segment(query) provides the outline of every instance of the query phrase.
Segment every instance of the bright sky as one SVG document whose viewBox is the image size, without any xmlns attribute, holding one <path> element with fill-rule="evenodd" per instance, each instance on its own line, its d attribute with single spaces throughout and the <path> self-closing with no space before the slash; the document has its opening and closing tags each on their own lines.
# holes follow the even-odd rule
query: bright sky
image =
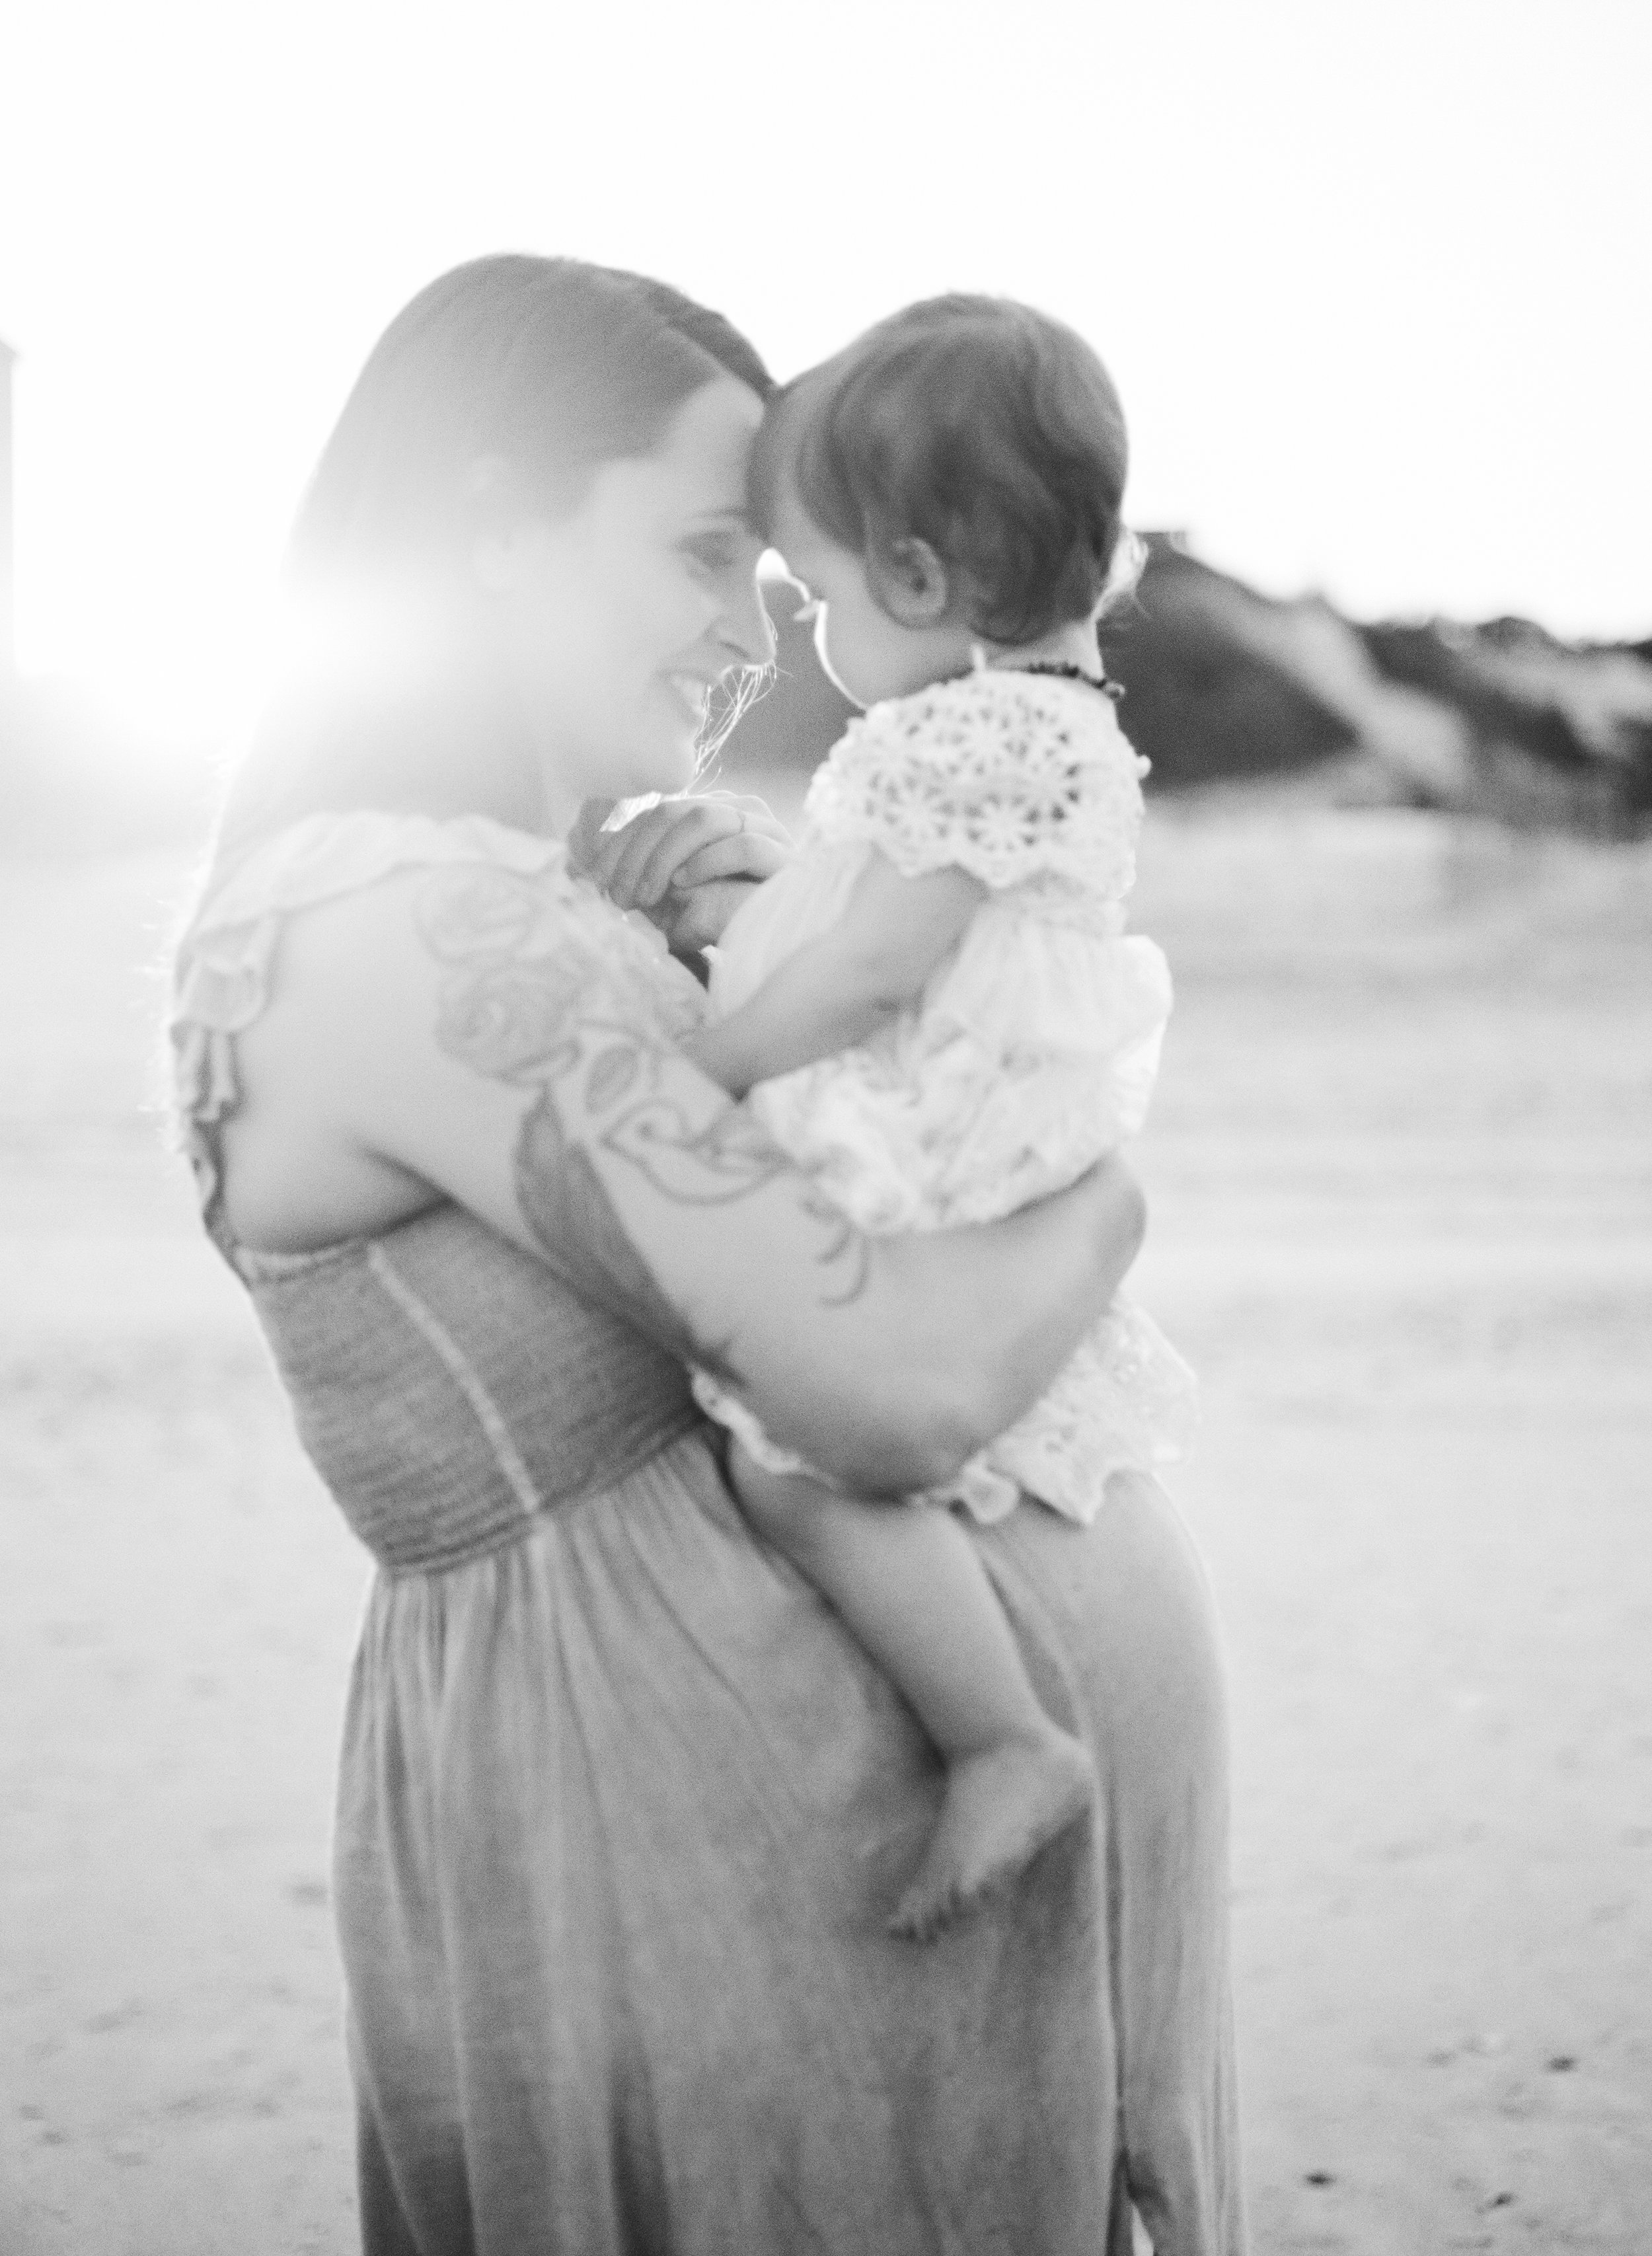
<svg viewBox="0 0 1652 2256">
<path fill-rule="evenodd" d="M 0 15 L 0 331 L 18 349 L 18 637 L 25 669 L 61 673 L 149 729 L 194 734 L 231 709 L 255 661 L 284 531 L 311 462 L 374 335 L 417 286 L 458 259 L 501 247 L 575 252 L 656 271 L 729 312 L 786 376 L 899 303 L 950 286 L 1000 289 L 1044 305 L 1084 329 L 1119 380 L 1133 430 L 1133 519 L 1188 527 L 1204 553 L 1280 593 L 1317 585 L 1358 613 L 1527 611 L 1571 634 L 1652 632 L 1652 7 L 1627 0 L 830 0 L 815 8 L 745 0 L 285 0 L 279 8 L 216 0 L 20 0 Z"/>
</svg>

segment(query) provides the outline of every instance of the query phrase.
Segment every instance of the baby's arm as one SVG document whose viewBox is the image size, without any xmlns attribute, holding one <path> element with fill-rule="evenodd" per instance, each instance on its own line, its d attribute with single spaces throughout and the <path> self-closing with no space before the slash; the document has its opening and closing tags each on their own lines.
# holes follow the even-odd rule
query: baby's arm
<svg viewBox="0 0 1652 2256">
<path fill-rule="evenodd" d="M 955 867 L 904 878 L 880 851 L 872 850 L 837 925 L 787 958 L 742 1006 L 682 1046 L 698 1068 L 738 1097 L 752 1086 L 863 1042 L 921 992 L 927 980 L 961 934 L 987 889 L 980 881 Z"/>
</svg>

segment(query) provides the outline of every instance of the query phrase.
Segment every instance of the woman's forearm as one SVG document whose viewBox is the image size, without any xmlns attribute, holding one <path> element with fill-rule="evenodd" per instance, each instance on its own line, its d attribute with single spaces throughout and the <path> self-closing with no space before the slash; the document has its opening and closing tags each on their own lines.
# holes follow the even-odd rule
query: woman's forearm
<svg viewBox="0 0 1652 2256">
<path fill-rule="evenodd" d="M 883 1401 L 878 1397 L 844 1439 L 858 1459 L 858 1485 L 872 1492 L 932 1486 L 950 1477 L 970 1456 L 1013 1423 L 1041 1395 L 1113 1296 L 1140 1249 L 1147 1214 L 1140 1189 L 1122 1162 L 1112 1160 L 1070 1190 L 992 1224 L 879 1241 L 879 1251 L 892 1265 L 891 1290 L 906 1314 L 896 1368 L 915 1375 L 904 1422 L 893 1436 L 883 1427 Z M 893 1443 L 907 1472 L 877 1477 Z M 921 1477 L 908 1474 L 914 1454 L 922 1456 Z"/>
<path fill-rule="evenodd" d="M 1146 1228 L 1146 1203 L 1140 1187 L 1123 1160 L 1106 1160 L 1074 1188 L 987 1226 L 896 1240 L 927 1273 L 909 1280 L 913 1296 L 941 1312 L 945 1330 L 934 1343 L 957 1380 L 956 1424 L 950 1442 L 959 1462 L 1015 1421 L 1035 1401 L 1113 1297 L 1139 1252 Z"/>
<path fill-rule="evenodd" d="M 526 1120 L 517 1154 L 517 1195 L 541 1249 L 597 1300 L 607 1300 L 684 1358 L 712 1371 L 749 1402 L 778 1439 L 856 1489 L 893 1493 L 940 1480 L 1036 1399 L 1115 1290 L 1140 1244 L 1141 1195 L 1122 1163 L 1112 1162 L 1070 1192 L 994 1224 L 949 1232 L 871 1240 L 849 1227 L 752 1120 L 668 1049 L 620 1048 L 610 1027 L 591 1037 L 589 1063 L 558 1102 L 544 1097 Z"/>
</svg>

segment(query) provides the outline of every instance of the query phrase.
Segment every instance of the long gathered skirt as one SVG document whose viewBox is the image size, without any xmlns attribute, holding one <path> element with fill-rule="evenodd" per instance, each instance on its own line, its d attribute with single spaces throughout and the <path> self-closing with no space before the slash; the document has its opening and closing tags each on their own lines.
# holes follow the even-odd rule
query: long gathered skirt
<svg viewBox="0 0 1652 2256">
<path fill-rule="evenodd" d="M 336 1895 L 350 2006 L 367 2256 L 1128 2256 L 1133 2203 L 1160 2256 L 1233 2256 L 1243 2247 L 1228 1995 L 1225 1719 L 1208 1593 L 1191 1542 L 1161 1489 L 1122 1475 L 1089 1529 L 1027 1505 L 978 1540 L 1046 1707 L 1093 1747 L 1103 1786 L 1097 1819 L 1047 1850 L 1021 1884 L 927 1948 L 884 1929 L 938 1808 L 939 1764 L 911 1712 L 812 1587 L 753 1537 L 729 1497 L 706 1435 L 695 1431 L 615 1487 L 549 1514 L 526 1540 L 441 1574 L 381 1576 L 371 1597 L 349 1697 L 336 1831 Z"/>
</svg>

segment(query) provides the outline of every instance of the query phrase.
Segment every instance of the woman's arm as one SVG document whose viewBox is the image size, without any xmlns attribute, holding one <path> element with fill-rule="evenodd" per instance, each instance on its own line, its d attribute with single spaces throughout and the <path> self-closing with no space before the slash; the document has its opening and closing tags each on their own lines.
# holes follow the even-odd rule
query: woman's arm
<svg viewBox="0 0 1652 2256">
<path fill-rule="evenodd" d="M 705 1365 L 749 1401 L 772 1433 L 853 1490 L 891 1494 L 939 1481 L 1035 1399 L 1117 1287 L 1140 1241 L 1143 1204 L 1128 1173 L 1113 1163 L 1061 1197 L 981 1229 L 870 1241 L 852 1230 L 738 1110 L 671 1047 L 649 991 L 530 881 L 500 871 L 467 869 L 404 877 L 293 919 L 284 936 L 275 1003 L 241 1041 L 250 1129 L 261 1103 L 292 1114 L 295 1088 L 351 1162 L 397 1170 L 461 1203 L 685 1360 Z"/>
<path fill-rule="evenodd" d="M 985 885 L 960 869 L 945 868 L 904 878 L 882 852 L 874 850 L 861 871 L 837 924 L 789 955 L 745 1005 L 692 1037 L 683 1048 L 693 1062 L 731 1095 L 744 1096 L 752 1085 L 865 1041 L 901 1009 L 916 999 L 940 962 L 956 944 L 985 895 Z"/>
</svg>

